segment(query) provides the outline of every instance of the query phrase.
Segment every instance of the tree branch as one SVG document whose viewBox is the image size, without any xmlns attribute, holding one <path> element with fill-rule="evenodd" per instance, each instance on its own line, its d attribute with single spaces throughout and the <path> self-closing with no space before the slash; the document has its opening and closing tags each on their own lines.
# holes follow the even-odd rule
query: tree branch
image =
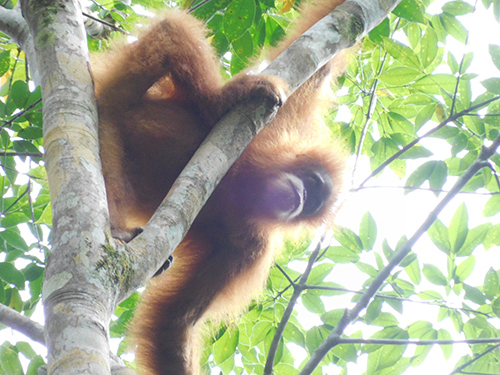
<svg viewBox="0 0 500 375">
<path fill-rule="evenodd" d="M 43 2 L 36 0 L 22 0 L 21 5 L 23 14 L 30 28 L 32 39 L 36 41 L 36 64 L 39 68 L 44 108 L 43 114 L 45 158 L 53 212 L 52 248 L 48 256 L 43 287 L 43 298 L 45 317 L 45 331 L 49 356 L 49 375 L 91 373 L 95 375 L 110 375 L 109 340 L 109 322 L 115 306 L 117 289 L 115 285 L 124 279 L 116 278 L 113 267 L 106 267 L 115 253 L 109 251 L 109 218 L 106 196 L 99 155 L 97 110 L 92 80 L 90 76 L 86 34 L 83 25 L 82 11 L 78 0 L 60 0 L 53 2 Z"/>
<path fill-rule="evenodd" d="M 500 99 L 500 96 L 496 96 L 483 102 L 468 108 L 454 115 L 451 115 L 445 120 L 432 129 L 427 132 L 423 135 L 417 138 L 405 146 L 388 159 L 373 171 L 356 189 L 359 189 L 365 185 L 368 181 L 379 173 L 387 166 L 393 161 L 406 152 L 418 143 L 423 139 L 438 131 L 438 130 L 442 128 L 449 123 L 455 121 L 459 118 L 485 106 L 495 101 Z"/>
<path fill-rule="evenodd" d="M 459 373 L 463 373 L 463 369 L 464 369 L 468 366 L 476 361 L 485 355 L 491 352 L 500 347 L 500 344 L 498 344 L 486 350 L 482 353 L 476 356 L 464 364 L 460 366 L 450 373 L 450 375 L 456 374 Z"/>
<path fill-rule="evenodd" d="M 267 98 L 255 98 L 244 104 L 236 107 L 222 119 L 205 140 L 174 184 L 171 190 L 141 234 L 127 245 L 132 258 L 141 257 L 141 262 L 137 262 L 138 267 L 131 271 L 130 282 L 127 289 L 122 290 L 120 299 L 125 298 L 152 276 L 168 258 L 187 232 L 197 214 L 217 184 L 257 133 L 274 118 L 279 104 Z M 355 0 L 348 0 L 308 30 L 270 64 L 261 74 L 277 76 L 288 83 L 291 93 L 341 50 L 352 45 L 386 17 L 399 0 L 384 2 L 385 9 L 379 8 L 378 2 Z M 142 254 L 148 254 L 146 262 Z"/>
<path fill-rule="evenodd" d="M 373 339 L 351 338 L 340 338 L 338 341 L 339 344 L 353 344 L 388 345 L 415 345 L 419 346 L 440 345 L 469 344 L 467 345 L 479 344 L 500 343 L 500 338 L 471 339 L 459 340 L 453 340 L 451 339 L 447 340 L 443 339 L 429 340 L 414 340 L 410 339 L 406 340 L 396 339 Z"/>
<path fill-rule="evenodd" d="M 1 323 L 23 334 L 32 340 L 45 345 L 44 331 L 44 327 L 38 323 L 12 309 L 7 306 L 0 304 L 0 323 Z"/>
<path fill-rule="evenodd" d="M 30 62 L 30 69 L 33 80 L 38 86 L 40 83 L 40 76 L 38 68 L 35 63 L 36 57 L 34 44 L 30 32 L 29 28 L 21 13 L 21 8 L 16 8 L 12 10 L 0 7 L 0 30 L 11 37 L 15 43 L 19 45 L 23 50 L 27 58 Z"/>
<path fill-rule="evenodd" d="M 269 349 L 264 370 L 264 375 L 269 375 L 273 374 L 273 367 L 276 353 L 286 327 L 291 316 L 296 303 L 302 292 L 306 287 L 307 280 L 321 249 L 322 242 L 321 238 L 317 238 L 316 241 L 312 241 L 310 249 L 314 249 L 312 252 L 305 270 L 296 284 L 292 284 L 294 288 L 293 294 L 287 306 L 278 326 Z"/>
<path fill-rule="evenodd" d="M 366 308 L 369 302 L 375 295 L 385 281 L 390 275 L 394 268 L 399 265 L 404 258 L 408 255 L 419 238 L 427 231 L 443 209 L 478 171 L 488 165 L 488 159 L 495 154 L 497 148 L 500 144 L 500 136 L 498 136 L 489 147 L 484 147 L 482 151 L 478 157 L 462 175 L 457 181 L 450 191 L 436 206 L 421 226 L 417 230 L 411 238 L 407 240 L 393 256 L 385 267 L 381 270 L 367 289 L 360 298 L 355 306 L 351 309 L 346 309 L 342 317 L 335 328 L 313 354 L 308 362 L 300 373 L 300 375 L 310 374 L 330 349 L 339 344 L 342 335 L 345 329 L 359 314 L 362 310 Z"/>
</svg>

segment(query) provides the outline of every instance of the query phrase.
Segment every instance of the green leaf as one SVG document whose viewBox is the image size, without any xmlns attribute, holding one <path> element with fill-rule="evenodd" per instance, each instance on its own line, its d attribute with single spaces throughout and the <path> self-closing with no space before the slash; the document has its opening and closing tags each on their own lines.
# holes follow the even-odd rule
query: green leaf
<svg viewBox="0 0 500 375">
<path fill-rule="evenodd" d="M 18 228 L 10 228 L 0 232 L 0 239 L 4 240 L 5 241 L 8 248 L 11 247 L 24 251 L 28 251 L 30 249 L 29 248 L 25 241 L 22 237 Z"/>
<path fill-rule="evenodd" d="M 33 281 L 37 279 L 42 276 L 44 272 L 44 268 L 37 266 L 36 263 L 30 263 L 24 268 L 23 273 L 24 276 L 27 281 Z"/>
<path fill-rule="evenodd" d="M 390 313 L 385 312 L 381 312 L 377 315 L 379 316 L 371 322 L 371 325 L 378 326 L 386 327 L 393 326 L 397 326 L 399 323 L 398 319 L 392 314 Z"/>
<path fill-rule="evenodd" d="M 433 28 L 429 27 L 426 30 L 426 31 L 421 40 L 420 59 L 424 68 L 428 67 L 433 62 L 437 55 L 438 51 L 438 39 L 436 33 Z"/>
<path fill-rule="evenodd" d="M 309 353 L 313 353 L 319 346 L 328 336 L 329 332 L 324 326 L 316 326 L 314 327 L 313 327 L 307 332 L 306 337 L 306 347 Z"/>
<path fill-rule="evenodd" d="M 474 250 L 482 243 L 488 230 L 492 225 L 489 223 L 485 223 L 469 230 L 464 244 L 460 250 L 458 251 L 457 256 L 467 256 L 471 255 Z"/>
<path fill-rule="evenodd" d="M 45 224 L 49 226 L 49 228 L 52 224 L 52 214 L 51 205 L 49 202 L 43 209 L 43 211 L 39 218 L 37 219 L 36 224 Z"/>
<path fill-rule="evenodd" d="M 451 152 L 453 156 L 455 156 L 466 148 L 468 144 L 468 138 L 464 133 L 460 133 L 453 139 Z"/>
<path fill-rule="evenodd" d="M 375 220 L 369 212 L 366 212 L 361 221 L 359 233 L 360 233 L 360 238 L 363 244 L 363 248 L 366 250 L 371 250 L 374 246 L 377 234 L 377 228 Z"/>
<path fill-rule="evenodd" d="M 214 344 L 214 359 L 217 364 L 222 363 L 230 357 L 234 355 L 237 346 L 239 341 L 239 331 L 234 329 L 227 329 L 223 336 L 217 340 Z"/>
<path fill-rule="evenodd" d="M 321 314 L 325 313 L 326 310 L 323 302 L 321 298 L 313 293 L 305 292 L 301 297 L 302 302 L 305 308 L 312 313 Z"/>
<path fill-rule="evenodd" d="M 495 215 L 500 212 L 500 195 L 494 195 L 490 197 L 486 203 L 483 211 L 483 215 L 486 217 L 490 217 Z"/>
<path fill-rule="evenodd" d="M 24 289 L 25 279 L 23 275 L 13 264 L 5 262 L 0 262 L 0 278 L 4 281 L 9 284 L 15 285 L 19 289 Z"/>
<path fill-rule="evenodd" d="M 24 139 L 30 140 L 39 139 L 43 137 L 43 129 L 40 127 L 35 126 L 31 126 L 21 130 L 18 132 L 18 136 L 23 138 Z"/>
<path fill-rule="evenodd" d="M 497 0 L 492 0 L 493 6 L 493 10 L 494 16 L 497 22 L 500 22 L 500 2 Z M 482 0 L 485 1 L 487 0 Z"/>
<path fill-rule="evenodd" d="M 31 360 L 28 366 L 26 373 L 26 375 L 36 375 L 38 374 L 38 370 L 41 366 L 45 365 L 45 363 L 43 359 L 40 355 L 38 355 L 32 359 Z"/>
<path fill-rule="evenodd" d="M 494 246 L 500 245 L 500 224 L 496 224 L 489 227 L 487 231 L 484 238 L 483 243 L 484 248 L 487 250 Z"/>
<path fill-rule="evenodd" d="M 468 33 L 466 28 L 453 16 L 447 13 L 442 13 L 444 14 L 439 15 L 440 20 L 443 27 L 449 34 L 461 43 L 465 43 L 467 38 Z"/>
<path fill-rule="evenodd" d="M 28 100 L 30 93 L 27 83 L 24 81 L 18 80 L 13 83 L 10 94 L 10 97 L 16 105 L 20 109 L 24 108 L 25 104 Z"/>
<path fill-rule="evenodd" d="M 394 133 L 403 133 L 401 134 L 392 134 L 391 137 L 396 141 L 401 144 L 401 143 L 405 144 L 408 142 L 402 142 L 396 137 L 403 135 L 407 133 L 412 135 L 414 134 L 413 125 L 408 119 L 401 115 L 395 112 L 389 112 L 387 116 L 387 120 L 391 127 Z"/>
<path fill-rule="evenodd" d="M 427 290 L 425 291 L 417 294 L 417 295 L 420 299 L 425 300 L 434 300 L 438 301 L 443 300 L 443 297 L 436 291 L 431 290 Z"/>
<path fill-rule="evenodd" d="M 400 360 L 403 360 L 402 356 L 406 349 L 406 345 L 384 345 L 382 348 L 369 354 L 367 364 L 367 374 L 380 374 L 384 373 L 387 374 L 394 373 L 393 369 L 396 364 L 400 364 Z M 384 335 L 382 331 L 372 336 L 372 339 L 381 334 L 388 337 L 376 337 L 377 338 L 408 339 L 408 335 L 407 332 L 400 330 L 394 330 L 399 327 L 390 327 L 383 330 L 388 332 Z M 401 372 L 398 371 L 394 374 L 401 374 L 407 367 L 409 363 L 406 363 Z"/>
<path fill-rule="evenodd" d="M 491 306 L 494 313 L 499 319 L 500 317 L 500 298 L 498 298 L 494 300 Z"/>
<path fill-rule="evenodd" d="M 429 185 L 431 189 L 440 190 L 442 189 L 447 179 L 448 175 L 448 169 L 447 164 L 443 161 L 437 160 L 439 161 L 435 161 L 434 169 L 429 179 Z M 440 192 L 435 192 L 435 195 L 438 196 Z"/>
<path fill-rule="evenodd" d="M 10 50 L 8 50 L 0 52 L 0 77 L 2 76 L 9 70 L 10 66 Z"/>
<path fill-rule="evenodd" d="M 295 324 L 288 322 L 284 332 L 283 337 L 289 341 L 297 344 L 303 347 L 305 346 L 305 336 L 303 331 L 298 328 Z"/>
<path fill-rule="evenodd" d="M 448 93 L 453 93 L 455 89 L 456 83 L 456 79 L 453 75 L 445 74 L 434 74 L 432 75 L 428 75 L 416 81 L 413 85 L 413 89 L 429 94 L 440 95 L 442 90 Z"/>
<path fill-rule="evenodd" d="M 354 252 L 361 252 L 363 248 L 362 242 L 358 235 L 357 235 L 351 230 L 347 228 L 340 228 L 340 230 L 334 234 L 335 239 L 343 246 L 348 249 Z"/>
<path fill-rule="evenodd" d="M 20 341 L 16 343 L 16 346 L 23 355 L 27 358 L 31 360 L 33 358 L 37 356 L 37 354 L 36 353 L 28 342 Z"/>
<path fill-rule="evenodd" d="M 464 243 L 468 233 L 468 214 L 467 209 L 464 203 L 462 203 L 457 210 L 454 215 L 450 223 L 448 230 L 450 242 L 452 246 L 452 253 L 458 253 Z"/>
<path fill-rule="evenodd" d="M 398 5 L 393 11 L 392 13 L 397 16 L 405 19 L 412 22 L 426 23 L 425 17 L 420 7 L 418 2 L 413 0 L 402 0 Z"/>
<path fill-rule="evenodd" d="M 382 137 L 377 141 L 373 144 L 372 148 L 373 156 L 370 160 L 370 163 L 372 170 L 378 167 L 397 152 L 399 151 L 398 145 L 391 139 L 387 137 Z M 404 160 L 395 160 L 388 165 L 396 175 L 401 178 L 405 175 L 406 172 Z"/>
<path fill-rule="evenodd" d="M 422 108 L 417 115 L 415 119 L 415 127 L 417 131 L 419 129 L 428 122 L 432 117 L 433 116 L 436 109 L 436 104 L 431 104 Z"/>
<path fill-rule="evenodd" d="M 475 258 L 474 256 L 470 256 L 460 264 L 457 268 L 456 273 L 456 277 L 458 277 L 461 282 L 465 281 L 471 274 L 473 272 L 475 264 Z"/>
<path fill-rule="evenodd" d="M 490 44 L 489 47 L 489 51 L 492 61 L 496 68 L 500 70 L 500 46 L 492 44 Z"/>
<path fill-rule="evenodd" d="M 420 187 L 426 180 L 430 180 L 429 181 L 430 188 L 437 190 L 441 189 L 446 181 L 448 174 L 448 170 L 445 162 L 441 161 L 429 161 L 419 166 L 407 179 L 406 186 L 416 188 Z M 406 189 L 405 194 L 409 193 L 413 191 L 413 189 Z M 439 191 L 436 191 L 434 195 L 439 196 Z"/>
<path fill-rule="evenodd" d="M 355 266 L 361 271 L 372 277 L 375 277 L 378 273 L 378 272 L 373 266 L 366 263 L 361 262 L 357 262 L 356 264 L 355 262 Z"/>
<path fill-rule="evenodd" d="M 382 73 L 378 77 L 381 81 L 390 85 L 405 85 L 409 83 L 414 81 L 421 73 L 417 70 L 412 68 L 406 67 L 397 67 L 395 68 L 390 68 Z"/>
<path fill-rule="evenodd" d="M 383 37 L 390 37 L 390 23 L 388 18 L 385 18 L 383 21 L 369 32 L 368 36 L 370 40 L 379 45 L 383 43 Z"/>
<path fill-rule="evenodd" d="M 459 134 L 460 130 L 455 127 L 448 126 L 444 126 L 430 136 L 436 138 L 447 139 L 452 138 Z"/>
<path fill-rule="evenodd" d="M 247 63 L 252 56 L 254 52 L 254 46 L 252 38 L 249 32 L 247 30 L 241 37 L 236 40 L 235 39 L 232 43 L 233 50 L 241 60 Z"/>
<path fill-rule="evenodd" d="M 255 2 L 252 0 L 232 0 L 226 9 L 224 15 L 224 21 L 223 19 L 225 33 L 229 41 L 234 41 L 238 39 L 252 26 L 255 14 Z"/>
<path fill-rule="evenodd" d="M 250 338 L 250 343 L 252 346 L 256 346 L 258 344 L 263 341 L 268 334 L 274 327 L 271 322 L 262 320 L 258 320 L 260 321 L 255 322 L 255 324 L 252 328 L 252 332 Z"/>
<path fill-rule="evenodd" d="M 468 14 L 473 12 L 475 8 L 471 5 L 463 1 L 453 1 L 447 3 L 442 6 L 442 11 L 454 16 L 459 16 Z"/>
<path fill-rule="evenodd" d="M 426 279 L 430 282 L 435 285 L 447 286 L 449 284 L 448 281 L 439 268 L 431 264 L 424 264 L 423 269 L 423 273 Z"/>
<path fill-rule="evenodd" d="M 484 295 L 478 288 L 470 286 L 466 284 L 463 284 L 465 292 L 465 298 L 477 304 L 482 305 L 487 301 L 485 301 L 485 297 Z"/>
<path fill-rule="evenodd" d="M 9 214 L 1 220 L 1 226 L 4 228 L 12 227 L 17 225 L 23 223 L 27 222 L 29 219 L 24 213 L 16 212 L 18 213 L 13 213 Z"/>
<path fill-rule="evenodd" d="M 357 358 L 357 350 L 354 344 L 340 344 L 335 346 L 332 350 L 333 354 L 337 357 L 347 362 L 355 362 Z"/>
<path fill-rule="evenodd" d="M 323 263 L 314 267 L 309 276 L 307 280 L 308 284 L 312 285 L 316 285 L 319 284 L 324 281 L 325 277 L 329 275 L 331 272 L 334 266 L 334 264 L 328 263 Z"/>
<path fill-rule="evenodd" d="M 494 94 L 499 95 L 500 93 L 500 78 L 491 78 L 481 81 L 481 84 L 490 92 Z"/>
<path fill-rule="evenodd" d="M 418 259 L 417 258 L 407 266 L 405 267 L 404 268 L 410 279 L 415 285 L 419 285 L 421 281 L 421 275 L 419 263 Z"/>
<path fill-rule="evenodd" d="M 332 246 L 327 249 L 326 256 L 327 257 L 336 263 L 350 263 L 358 261 L 359 257 L 358 253 L 352 251 L 342 246 Z"/>
<path fill-rule="evenodd" d="M 372 321 L 378 317 L 381 312 L 381 310 L 383 302 L 380 298 L 374 298 L 369 304 L 366 310 L 365 319 L 370 325 Z"/>
<path fill-rule="evenodd" d="M 327 313 L 322 314 L 321 319 L 324 323 L 335 327 L 342 317 L 344 315 L 345 311 L 344 309 L 334 309 L 332 310 L 325 312 Z"/>
<path fill-rule="evenodd" d="M 200 3 L 202 5 L 196 9 L 193 13 L 197 18 L 201 19 L 206 20 L 213 16 L 217 11 L 225 9 L 232 0 L 211 0 L 211 1 Z"/>
<path fill-rule="evenodd" d="M 484 280 L 483 291 L 487 298 L 491 301 L 500 294 L 500 285 L 499 276 L 497 272 L 492 268 L 490 266 L 490 268 L 486 274 Z"/>
<path fill-rule="evenodd" d="M 5 372 L 5 374 L 12 375 L 25 375 L 17 352 L 8 347 L 8 343 L 4 343 L 0 348 L 0 366 Z"/>
<path fill-rule="evenodd" d="M 444 358 L 447 360 L 451 357 L 453 349 L 453 345 L 439 345 L 443 353 Z M 446 330 L 444 329 L 438 329 L 437 339 L 442 340 L 451 340 L 452 338 L 451 334 Z"/>
<path fill-rule="evenodd" d="M 420 63 L 418 58 L 411 48 L 401 43 L 388 38 L 384 38 L 383 46 L 387 53 L 407 67 L 413 68 L 420 69 Z"/>
</svg>

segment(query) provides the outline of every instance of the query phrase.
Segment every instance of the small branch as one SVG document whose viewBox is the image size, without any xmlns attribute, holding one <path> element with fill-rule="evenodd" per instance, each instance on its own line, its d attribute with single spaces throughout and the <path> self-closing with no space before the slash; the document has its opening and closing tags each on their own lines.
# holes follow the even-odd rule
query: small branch
<svg viewBox="0 0 500 375">
<path fill-rule="evenodd" d="M 0 156 L 8 157 L 12 157 L 16 156 L 21 157 L 43 157 L 43 153 L 25 152 L 12 152 L 0 151 Z M 35 177 L 34 177 L 35 179 L 37 178 Z"/>
<path fill-rule="evenodd" d="M 3 215 L 9 211 L 14 206 L 29 192 L 29 183 L 27 187 L 25 190 L 11 205 L 2 212 L 0 213 Z"/>
<path fill-rule="evenodd" d="M 395 189 L 416 190 L 425 191 L 435 193 L 447 193 L 450 191 L 448 190 L 437 189 L 421 187 L 407 186 L 360 186 L 351 190 L 352 193 L 357 192 L 361 190 L 370 189 Z M 465 191 L 461 191 L 457 193 L 459 194 L 480 195 L 492 196 L 500 194 L 500 191 L 496 192 L 487 192 Z M 500 189 L 500 180 L 499 182 L 499 191 Z"/>
<path fill-rule="evenodd" d="M 388 159 L 373 171 L 357 188 L 361 188 L 369 180 L 375 176 L 383 170 L 387 166 L 393 161 L 403 154 L 423 139 L 429 136 L 437 131 L 449 123 L 455 121 L 459 118 L 469 113 L 485 106 L 492 102 L 500 99 L 500 95 L 468 108 L 456 114 L 449 117 L 437 126 L 430 130 L 422 136 L 418 137 Z"/>
<path fill-rule="evenodd" d="M 264 375 L 269 375 L 273 374 L 273 366 L 277 350 L 287 324 L 290 318 L 296 303 L 302 292 L 306 287 L 307 279 L 318 256 L 321 249 L 322 240 L 319 237 L 317 240 L 312 242 L 309 249 L 315 248 L 312 252 L 305 270 L 297 283 L 291 282 L 294 288 L 294 291 L 287 306 L 278 326 L 269 350 L 264 371 Z"/>
<path fill-rule="evenodd" d="M 295 283 L 290 277 L 284 269 L 277 263 L 275 263 L 275 265 L 285 277 L 287 279 L 291 286 L 295 287 L 296 284 Z"/>
<path fill-rule="evenodd" d="M 3 128 L 11 124 L 12 124 L 12 122 L 21 117 L 29 111 L 34 108 L 40 103 L 42 102 L 42 99 L 39 99 L 29 106 L 23 110 L 19 112 L 16 113 L 10 120 L 6 121 L 1 125 L 0 124 L 0 128 Z"/>
<path fill-rule="evenodd" d="M 417 230 L 411 238 L 407 240 L 393 256 L 385 267 L 380 271 L 364 294 L 360 298 L 355 306 L 351 310 L 346 309 L 342 317 L 335 328 L 312 355 L 300 373 L 300 375 L 310 374 L 324 357 L 330 349 L 339 344 L 342 335 L 346 327 L 358 316 L 361 311 L 365 309 L 370 301 L 376 294 L 384 282 L 390 275 L 395 267 L 399 265 L 404 258 L 408 255 L 417 241 L 429 228 L 437 218 L 439 214 L 443 209 L 478 171 L 488 165 L 488 159 L 495 153 L 497 148 L 500 144 L 500 136 L 498 136 L 489 147 L 483 147 L 482 151 L 478 157 L 463 174 L 457 181 L 450 191 L 436 206 L 421 226 Z"/>
<path fill-rule="evenodd" d="M 354 179 L 359 159 L 361 155 L 362 150 L 368 127 L 373 115 L 377 102 L 378 98 L 376 92 L 379 81 L 379 79 L 375 78 L 370 91 L 370 102 L 368 108 L 368 114 L 367 112 L 365 123 L 361 132 L 360 139 L 359 141 L 352 173 L 352 183 Z M 382 73 L 388 54 L 386 51 L 385 53 L 377 73 L 376 76 L 378 76 Z M 392 37 L 397 30 L 400 24 L 400 20 L 399 18 L 391 36 Z"/>
<path fill-rule="evenodd" d="M 460 366 L 450 373 L 450 375 L 452 375 L 458 373 L 463 373 L 463 371 L 462 370 L 482 357 L 487 354 L 498 348 L 500 348 L 500 344 L 498 344 L 488 349 L 487 350 L 468 361 L 464 364 L 461 366 Z"/>
<path fill-rule="evenodd" d="M 86 12 L 82 12 L 82 15 L 88 18 L 84 22 L 85 28 L 87 32 L 92 38 L 99 39 L 106 39 L 110 35 L 112 31 L 116 31 L 121 33 L 125 35 L 130 35 L 120 28 L 105 20 L 97 18 Z M 109 17 L 111 20 L 113 18 Z"/>
<path fill-rule="evenodd" d="M 373 298 L 392 300 L 425 305 L 435 306 L 448 309 L 461 311 L 483 316 L 486 317 L 491 317 L 490 314 L 468 308 L 458 307 L 454 307 L 446 305 L 445 301 L 433 300 L 435 301 L 418 301 L 407 298 L 396 296 L 392 296 L 376 293 Z M 351 293 L 361 295 L 365 292 L 362 291 L 350 290 L 350 289 L 338 287 L 316 286 L 310 286 L 308 285 L 303 289 L 336 291 L 340 292 Z"/>
<path fill-rule="evenodd" d="M 338 341 L 339 344 L 353 344 L 396 345 L 415 345 L 419 346 L 436 345 L 445 345 L 466 344 L 470 345 L 479 344 L 500 343 L 500 338 L 476 339 L 454 340 L 438 340 L 440 339 L 432 340 L 414 340 L 410 339 L 406 340 L 390 339 L 372 339 L 350 338 L 340 338 Z"/>
<path fill-rule="evenodd" d="M 450 115 L 451 113 L 452 115 L 455 110 L 457 97 L 458 97 L 458 93 L 460 81 L 462 77 L 463 72 L 462 71 L 466 54 L 465 52 L 464 52 L 461 60 L 456 81 L 455 91 L 454 91 L 452 103 L 450 110 Z M 467 33 L 466 38 L 464 44 L 466 46 L 468 46 L 469 38 L 470 34 L 470 30 L 467 30 Z M 476 9 L 476 2 L 474 5 L 474 9 L 472 13 L 475 13 Z"/>
<path fill-rule="evenodd" d="M 493 175 L 497 184 L 498 189 L 500 190 L 500 179 L 498 174 L 496 170 L 490 161 L 489 163 L 488 161 L 488 167 Z"/>
<path fill-rule="evenodd" d="M 44 327 L 38 323 L 12 309 L 7 306 L 0 304 L 0 323 L 1 323 L 23 334 L 32 340 L 45 345 L 44 331 Z"/>
</svg>

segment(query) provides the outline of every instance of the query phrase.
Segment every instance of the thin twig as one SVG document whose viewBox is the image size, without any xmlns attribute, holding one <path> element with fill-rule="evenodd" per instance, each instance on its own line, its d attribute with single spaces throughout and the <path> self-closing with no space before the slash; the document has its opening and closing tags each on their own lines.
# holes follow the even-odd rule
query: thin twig
<svg viewBox="0 0 500 375">
<path fill-rule="evenodd" d="M 454 121 L 464 115 L 471 112 L 481 108 L 491 103 L 492 102 L 500 99 L 500 96 L 496 96 L 483 102 L 468 108 L 456 114 L 449 117 L 438 125 L 421 136 L 417 138 L 404 147 L 389 158 L 372 172 L 359 186 L 360 187 L 364 186 L 365 183 L 383 170 L 387 166 L 393 161 L 406 152 L 415 145 L 425 138 L 436 132 L 443 127 L 449 123 Z"/>
<path fill-rule="evenodd" d="M 500 144 L 500 136 L 498 136 L 489 147 L 484 147 L 479 156 L 469 167 L 457 181 L 450 191 L 436 206 L 423 223 L 415 232 L 412 237 L 405 242 L 398 251 L 394 253 L 388 264 L 380 271 L 352 309 L 346 309 L 342 317 L 336 326 L 325 340 L 324 340 L 313 354 L 300 373 L 300 375 L 304 375 L 311 374 L 330 349 L 339 344 L 342 335 L 345 329 L 368 305 L 368 304 L 391 274 L 395 267 L 399 265 L 410 252 L 415 244 L 420 238 L 427 231 L 437 218 L 439 214 L 444 208 L 476 173 L 481 169 L 487 166 L 488 159 L 495 153 L 497 148 Z"/>
</svg>

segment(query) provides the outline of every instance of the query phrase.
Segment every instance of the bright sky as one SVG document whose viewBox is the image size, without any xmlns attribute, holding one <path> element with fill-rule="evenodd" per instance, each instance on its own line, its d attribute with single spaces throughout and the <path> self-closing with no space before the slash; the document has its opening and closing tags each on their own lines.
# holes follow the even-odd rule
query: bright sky
<svg viewBox="0 0 500 375">
<path fill-rule="evenodd" d="M 401 189 L 366 189 L 355 194 L 345 205 L 337 220 L 340 225 L 348 227 L 357 232 L 361 218 L 367 210 L 374 216 L 378 229 L 378 246 L 385 237 L 393 248 L 402 235 L 411 236 L 438 201 L 432 193 L 418 191 L 406 196 Z M 500 75 L 491 62 L 488 52 L 488 43 L 500 43 L 497 37 L 500 33 L 500 27 L 493 18 L 491 9 L 486 12 L 479 1 L 478 10 L 474 16 L 459 17 L 470 33 L 470 42 L 475 54 L 474 64 L 470 70 L 479 74 L 484 73 L 484 78 Z M 439 348 L 434 347 L 423 365 L 407 370 L 404 375 L 419 375 L 423 373 L 433 373 L 448 374 L 460 356 L 468 351 L 465 345 L 455 346 L 453 358 L 446 364 Z M 487 198 L 473 195 L 460 195 L 443 212 L 439 218 L 447 224 L 462 200 L 466 202 L 469 214 L 470 226 L 475 226 L 483 222 L 492 221 L 492 218 L 483 219 L 481 211 Z M 425 237 L 413 248 L 418 254 L 421 263 L 432 263 L 446 270 L 446 257 Z M 498 263 L 498 248 L 487 251 L 478 251 L 475 270 L 469 279 L 472 284 L 481 284 L 485 273 L 491 264 Z M 414 304 L 411 309 L 406 308 L 404 316 L 400 317 L 402 327 L 416 320 L 423 319 L 434 321 L 439 308 Z M 360 288 L 366 275 L 360 273 L 358 278 L 353 272 L 353 268 L 340 265 L 335 268 L 334 280 L 349 280 L 341 282 L 352 289 Z M 440 147 L 440 140 L 431 139 L 421 142 L 435 153 L 436 158 L 442 160 L 449 157 L 447 147 Z M 399 186 L 403 184 L 390 172 L 384 172 L 382 177 L 375 179 L 371 183 L 378 186 Z M 358 364 L 349 364 L 349 375 L 361 375 L 366 367 L 366 355 L 358 358 Z M 7 339 L 13 342 L 20 340 L 26 341 L 26 337 L 9 330 L 1 330 L 0 335 L 0 343 Z M 457 61 L 462 57 L 463 45 L 448 37 L 447 47 L 452 49 Z M 360 179 L 369 174 L 369 163 L 365 157 L 357 168 Z M 349 295 L 331 302 L 334 308 L 345 307 L 352 296 Z M 349 332 L 363 328 L 365 338 L 370 335 L 365 326 L 354 325 Z M 305 326 L 320 323 L 304 314 L 306 321 Z M 39 344 L 31 343 L 38 353 L 45 353 L 45 348 Z M 445 321 L 442 326 L 451 333 L 455 331 L 449 322 Z M 336 375 L 341 371 L 332 366 L 327 375 Z M 39 321 L 43 320 L 40 305 L 35 315 Z M 368 255 L 363 261 L 374 264 L 373 255 Z M 433 5 L 430 12 L 440 13 L 440 6 Z M 408 161 L 408 169 L 414 168 L 419 164 Z M 414 350 L 414 346 L 408 349 L 407 355 Z M 419 288 L 425 289 L 425 280 Z M 495 217 L 494 222 L 499 222 L 499 218 Z M 445 150 L 445 154 L 440 154 L 440 150 Z"/>
</svg>

